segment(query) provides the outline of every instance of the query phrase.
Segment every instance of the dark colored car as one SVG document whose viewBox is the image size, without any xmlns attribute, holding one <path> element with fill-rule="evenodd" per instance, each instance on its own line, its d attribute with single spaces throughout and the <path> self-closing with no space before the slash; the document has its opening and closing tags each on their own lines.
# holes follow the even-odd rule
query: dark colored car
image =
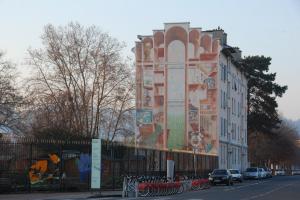
<svg viewBox="0 0 300 200">
<path fill-rule="evenodd" d="M 212 185 L 221 184 L 225 184 L 229 186 L 229 185 L 233 185 L 232 175 L 231 174 L 229 170 L 225 169 L 216 169 L 210 174 L 209 175 L 209 180 Z"/>
</svg>

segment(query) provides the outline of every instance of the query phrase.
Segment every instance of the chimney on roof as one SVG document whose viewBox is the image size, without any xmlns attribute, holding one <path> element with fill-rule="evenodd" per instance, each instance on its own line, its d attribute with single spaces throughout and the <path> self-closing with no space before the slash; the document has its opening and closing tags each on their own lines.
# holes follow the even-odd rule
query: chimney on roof
<svg viewBox="0 0 300 200">
<path fill-rule="evenodd" d="M 233 47 L 233 48 L 235 51 L 235 53 L 232 53 L 232 57 L 233 55 L 234 60 L 239 61 L 241 60 L 242 56 L 242 51 L 237 47 Z"/>
<path fill-rule="evenodd" d="M 227 35 L 222 28 L 221 29 L 219 25 L 218 28 L 213 30 L 212 32 L 213 36 L 213 38 L 216 38 L 220 40 L 220 44 L 223 46 L 227 44 Z"/>
</svg>

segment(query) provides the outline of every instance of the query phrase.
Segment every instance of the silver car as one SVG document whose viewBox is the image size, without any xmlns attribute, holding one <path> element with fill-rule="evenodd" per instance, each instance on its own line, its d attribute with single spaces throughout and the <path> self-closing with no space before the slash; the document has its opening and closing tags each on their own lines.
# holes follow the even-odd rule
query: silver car
<svg viewBox="0 0 300 200">
<path fill-rule="evenodd" d="M 255 167 L 250 167 L 252 168 L 247 168 L 245 172 L 244 173 L 244 179 L 261 179 L 261 173 L 259 169 L 261 168 Z"/>
<path fill-rule="evenodd" d="M 240 171 L 241 170 L 235 169 L 229 169 L 230 172 L 232 176 L 232 180 L 235 181 L 242 182 L 243 177 Z"/>
<path fill-rule="evenodd" d="M 276 177 L 277 176 L 281 176 L 285 175 L 285 171 L 282 169 L 277 169 L 275 172 Z"/>
<path fill-rule="evenodd" d="M 259 168 L 259 173 L 261 178 L 267 178 L 267 173 L 263 168 Z"/>
</svg>

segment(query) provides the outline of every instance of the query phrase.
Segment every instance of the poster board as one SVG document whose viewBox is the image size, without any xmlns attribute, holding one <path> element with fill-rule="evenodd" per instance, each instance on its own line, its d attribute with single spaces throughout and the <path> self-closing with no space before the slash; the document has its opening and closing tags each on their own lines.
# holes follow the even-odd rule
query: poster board
<svg viewBox="0 0 300 200">
<path fill-rule="evenodd" d="M 101 139 L 92 139 L 92 155 L 91 180 L 91 189 L 100 189 L 101 183 Z"/>
</svg>

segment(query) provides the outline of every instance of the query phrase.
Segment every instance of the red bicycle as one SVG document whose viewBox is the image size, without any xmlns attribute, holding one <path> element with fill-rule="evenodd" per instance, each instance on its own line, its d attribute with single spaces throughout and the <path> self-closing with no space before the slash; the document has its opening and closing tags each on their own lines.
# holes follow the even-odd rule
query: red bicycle
<svg viewBox="0 0 300 200">
<path fill-rule="evenodd" d="M 209 188 L 210 186 L 209 180 L 204 178 L 200 178 L 202 179 L 195 179 L 192 181 L 192 185 L 191 189 L 194 190 L 201 190 Z"/>
</svg>

